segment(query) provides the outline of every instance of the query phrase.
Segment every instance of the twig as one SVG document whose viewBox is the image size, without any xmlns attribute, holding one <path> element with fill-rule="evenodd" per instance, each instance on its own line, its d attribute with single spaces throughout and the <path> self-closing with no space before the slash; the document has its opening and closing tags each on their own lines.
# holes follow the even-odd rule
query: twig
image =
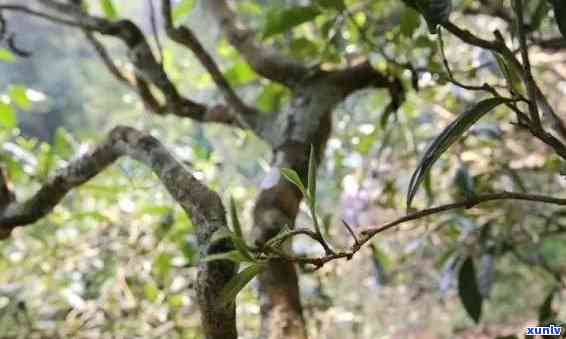
<svg viewBox="0 0 566 339">
<path fill-rule="evenodd" d="M 342 219 L 342 222 L 345 227 L 354 240 L 354 244 L 356 245 L 360 243 L 359 242 L 358 238 L 355 233 L 351 227 L 346 221 Z"/>
<path fill-rule="evenodd" d="M 521 56 L 523 63 L 523 68 L 525 77 L 524 81 L 529 99 L 529 104 L 528 102 L 530 116 L 532 121 L 536 127 L 541 128 L 541 121 L 538 109 L 536 87 L 531 68 L 529 57 L 529 53 L 526 40 L 526 34 L 524 25 L 523 8 L 523 0 L 513 0 L 514 7 L 517 20 L 517 28 L 519 39 Z"/>
<path fill-rule="evenodd" d="M 153 0 L 148 0 L 150 11 L 150 19 L 152 31 L 160 59 L 160 63 L 163 68 L 164 57 L 163 59 L 163 48 L 159 37 L 159 33 L 157 27 L 156 17 L 155 12 L 155 8 L 153 2 Z"/>
<path fill-rule="evenodd" d="M 445 48 L 444 41 L 442 33 L 442 29 L 439 29 L 438 39 L 443 63 L 445 69 L 448 76 L 448 80 L 455 85 L 462 88 L 467 90 L 478 91 L 486 91 L 496 96 L 500 96 L 497 91 L 493 87 L 486 83 L 480 86 L 472 85 L 467 85 L 462 83 L 455 79 L 453 73 L 451 69 L 445 52 Z"/>
<path fill-rule="evenodd" d="M 174 27 L 172 16 L 172 8 L 170 0 L 162 0 L 162 10 L 165 23 L 165 29 L 167 34 L 172 40 L 189 48 L 209 73 L 215 83 L 223 94 L 226 100 L 235 109 L 237 121 L 243 126 L 249 129 L 253 129 L 254 120 L 257 110 L 245 104 L 236 93 L 222 73 L 214 60 L 197 38 L 193 31 L 185 26 Z"/>
<path fill-rule="evenodd" d="M 566 199 L 534 194 L 509 192 L 501 192 L 474 196 L 466 200 L 439 206 L 418 211 L 408 214 L 397 219 L 379 226 L 369 227 L 359 233 L 358 242 L 351 246 L 348 250 L 336 252 L 336 253 L 319 257 L 301 257 L 285 254 L 281 259 L 300 263 L 309 264 L 319 267 L 331 261 L 343 258 L 350 259 L 367 243 L 378 234 L 405 223 L 423 218 L 430 215 L 433 215 L 456 209 L 468 209 L 487 202 L 502 200 L 516 200 L 536 202 L 566 206 Z M 289 237 L 299 234 L 307 234 L 302 230 L 297 230 L 289 232 Z M 309 232 L 313 235 L 312 231 L 306 230 Z"/>
</svg>

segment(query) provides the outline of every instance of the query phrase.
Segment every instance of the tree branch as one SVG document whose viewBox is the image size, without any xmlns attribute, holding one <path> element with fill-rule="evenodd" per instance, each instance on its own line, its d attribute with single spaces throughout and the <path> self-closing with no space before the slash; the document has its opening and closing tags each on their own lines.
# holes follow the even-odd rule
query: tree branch
<svg viewBox="0 0 566 339">
<path fill-rule="evenodd" d="M 308 72 L 308 68 L 301 63 L 279 53 L 270 47 L 259 44 L 256 40 L 256 33 L 239 21 L 236 13 L 228 4 L 227 0 L 208 0 L 203 2 L 203 4 L 213 16 L 231 44 L 245 59 L 255 71 L 257 73 L 266 78 L 286 85 L 292 87 L 298 83 Z"/>
<path fill-rule="evenodd" d="M 191 216 L 200 216 L 203 220 L 218 219 L 219 202 L 214 199 L 215 194 L 193 177 L 170 155 L 159 141 L 151 136 L 128 127 L 116 127 L 109 134 L 107 140 L 91 152 L 72 162 L 53 177 L 30 199 L 22 203 L 13 202 L 0 211 L 0 228 L 12 228 L 33 223 L 48 214 L 64 197 L 71 190 L 83 184 L 95 176 L 122 156 L 129 156 L 145 164 L 155 172 L 172 195 Z"/>
<path fill-rule="evenodd" d="M 418 220 L 427 216 L 438 214 L 452 210 L 461 209 L 469 209 L 481 204 L 494 201 L 505 200 L 515 200 L 528 201 L 566 206 L 566 199 L 534 194 L 507 192 L 502 192 L 498 193 L 477 195 L 466 200 L 417 211 L 406 215 L 382 225 L 367 227 L 356 236 L 354 243 L 349 249 L 332 254 L 319 257 L 300 257 L 287 254 L 280 255 L 281 259 L 294 262 L 314 265 L 318 268 L 331 261 L 344 258 L 350 259 L 367 243 L 376 235 L 410 221 Z M 302 234 L 313 237 L 309 234 L 306 234 L 302 228 L 295 232 L 289 232 L 290 237 Z M 288 238 L 286 233 L 284 238 Z"/>
<path fill-rule="evenodd" d="M 73 18 L 72 20 L 35 11 L 20 5 L 0 5 L 0 11 L 4 10 L 20 12 L 26 14 L 49 20 L 56 23 L 65 25 L 118 38 L 127 46 L 129 51 L 128 55 L 136 71 L 136 84 L 138 92 L 146 104 L 154 113 L 161 114 L 168 113 L 202 122 L 216 122 L 230 125 L 234 125 L 234 120 L 228 113 L 228 109 L 220 106 L 209 107 L 181 96 L 177 89 L 156 59 L 145 36 L 138 26 L 129 20 L 112 21 L 89 15 L 76 6 L 65 4 L 50 0 L 37 0 L 48 8 L 58 12 L 62 15 Z M 150 90 L 151 84 L 158 88 L 166 99 L 164 104 L 159 103 Z M 107 67 L 111 64 L 101 54 Z M 110 71 L 116 76 L 111 68 Z"/>
<path fill-rule="evenodd" d="M 184 210 L 197 228 L 197 239 L 202 257 L 225 252 L 233 249 L 232 242 L 225 240 L 210 243 L 212 235 L 220 229 L 227 229 L 227 224 L 224 207 L 218 194 L 192 176 L 166 149 L 159 141 L 150 135 L 128 127 L 116 127 L 110 133 L 106 141 L 89 153 L 73 161 L 54 176 L 31 198 L 21 203 L 13 201 L 0 209 L 0 229 L 4 235 L 8 235 L 13 228 L 33 223 L 51 212 L 69 191 L 83 184 L 98 174 L 122 156 L 127 156 L 139 161 L 149 167 L 159 178 L 171 195 Z M 236 272 L 235 264 L 226 260 L 221 261 L 203 262 L 199 264 L 197 291 L 205 337 L 212 339 L 237 339 L 234 306 L 222 307 L 218 298 L 223 288 Z M 0 189 L 6 189 L 4 176 L 0 181 Z"/>
<path fill-rule="evenodd" d="M 517 19 L 517 28 L 519 39 L 520 48 L 523 66 L 525 81 L 525 85 L 529 99 L 529 111 L 531 119 L 535 126 L 540 127 L 541 123 L 537 103 L 538 102 L 537 98 L 536 87 L 531 68 L 524 24 L 523 4 L 522 0 L 514 0 L 513 3 Z"/>
<path fill-rule="evenodd" d="M 257 114 L 257 110 L 250 107 L 245 104 L 236 93 L 222 73 L 211 55 L 209 54 L 193 32 L 188 27 L 184 26 L 175 27 L 173 23 L 171 0 L 162 0 L 162 9 L 165 25 L 165 29 L 168 36 L 174 41 L 189 48 L 208 72 L 211 76 L 213 80 L 223 94 L 226 100 L 234 110 L 239 123 L 248 128 L 253 129 L 254 121 L 253 117 Z"/>
<path fill-rule="evenodd" d="M 548 145 L 555 149 L 560 156 L 566 159 L 565 154 L 566 146 L 562 140 L 566 140 L 566 127 L 561 119 L 556 113 L 539 87 L 533 79 L 528 77 L 525 71 L 518 73 L 526 88 L 532 87 L 536 101 L 535 106 L 538 102 L 542 110 L 545 121 L 549 123 L 553 131 L 563 139 L 561 140 L 546 132 L 542 126 L 536 122 L 530 123 L 528 127 L 532 134 Z M 524 70 L 523 66 L 517 59 L 514 54 L 506 45 L 500 32 L 495 30 L 496 40 L 491 41 L 480 38 L 475 35 L 468 30 L 462 29 L 450 22 L 442 23 L 442 26 L 461 40 L 471 45 L 499 53 L 514 68 L 520 70 Z M 532 100 L 529 100 L 529 104 L 532 105 Z"/>
</svg>

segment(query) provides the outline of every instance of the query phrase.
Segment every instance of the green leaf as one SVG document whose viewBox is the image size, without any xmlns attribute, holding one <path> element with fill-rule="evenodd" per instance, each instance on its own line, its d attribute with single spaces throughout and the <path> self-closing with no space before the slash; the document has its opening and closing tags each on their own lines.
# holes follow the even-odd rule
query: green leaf
<svg viewBox="0 0 566 339">
<path fill-rule="evenodd" d="M 550 8 L 547 0 L 539 0 L 536 6 L 532 12 L 532 13 L 529 25 L 529 29 L 531 32 L 534 31 L 538 30 L 543 21 L 546 17 Z M 531 2 L 535 3 L 535 1 Z"/>
<path fill-rule="evenodd" d="M 224 74 L 230 85 L 235 86 L 239 86 L 247 84 L 257 79 L 257 75 L 256 74 L 247 63 L 243 61 L 239 61 L 229 68 Z"/>
<path fill-rule="evenodd" d="M 552 302 L 556 293 L 556 289 L 552 289 L 548 295 L 546 296 L 544 301 L 540 306 L 538 310 L 538 317 L 539 325 L 542 326 L 554 320 L 555 314 L 555 313 L 552 308 Z"/>
<path fill-rule="evenodd" d="M 0 61 L 2 62 L 11 63 L 15 62 L 16 58 L 14 54 L 9 50 L 4 48 L 0 48 Z"/>
<path fill-rule="evenodd" d="M 508 89 L 512 92 L 519 94 L 525 95 L 526 91 L 525 91 L 523 83 L 519 74 L 523 70 L 519 70 L 511 64 L 507 63 L 503 57 L 497 53 L 493 53 L 499 68 L 505 78 L 507 82 Z"/>
<path fill-rule="evenodd" d="M 308 189 L 308 197 L 310 201 L 311 207 L 313 210 L 316 202 L 316 186 L 317 166 L 316 162 L 315 149 L 313 145 L 311 144 L 309 156 L 308 173 L 308 183 L 307 181 Z M 317 217 L 313 215 L 313 218 Z"/>
<path fill-rule="evenodd" d="M 232 223 L 234 233 L 236 236 L 241 238 L 243 233 L 242 232 L 241 226 L 238 215 L 237 210 L 236 203 L 233 197 L 230 197 L 230 212 Z"/>
<path fill-rule="evenodd" d="M 263 30 L 263 37 L 264 39 L 287 32 L 295 27 L 315 19 L 322 12 L 315 6 L 298 6 L 294 7 L 281 9 L 274 9 L 268 12 Z"/>
<path fill-rule="evenodd" d="M 316 58 L 320 57 L 320 53 L 319 46 L 313 41 L 307 38 L 303 37 L 299 37 L 299 38 L 292 40 L 290 46 L 290 51 L 293 57 L 303 60 L 307 61 L 311 61 Z"/>
<path fill-rule="evenodd" d="M 233 233 L 227 228 L 218 228 L 213 234 L 209 240 L 210 244 L 214 244 L 224 240 L 232 238 Z"/>
<path fill-rule="evenodd" d="M 15 86 L 11 86 L 8 94 L 17 107 L 23 110 L 29 110 L 31 107 L 31 103 L 27 95 L 27 91 L 26 87 L 18 85 L 13 85 Z"/>
<path fill-rule="evenodd" d="M 54 162 L 55 155 L 49 144 L 42 144 L 40 148 L 41 152 L 38 156 L 38 165 L 36 170 L 36 174 L 39 179 L 43 181 L 46 181 L 53 166 Z"/>
<path fill-rule="evenodd" d="M 61 158 L 65 158 L 70 156 L 74 153 L 73 142 L 73 138 L 71 134 L 63 128 L 59 127 L 56 131 L 53 139 L 52 146 L 53 151 L 57 156 Z"/>
<path fill-rule="evenodd" d="M 308 196 L 305 187 L 296 171 L 292 169 L 286 168 L 282 168 L 281 171 L 282 175 L 289 181 L 299 188 L 305 198 Z"/>
<path fill-rule="evenodd" d="M 155 260 L 153 265 L 153 269 L 155 273 L 159 279 L 164 280 L 168 279 L 169 275 L 171 271 L 171 266 L 172 256 L 166 253 L 162 253 L 158 255 L 158 256 Z"/>
<path fill-rule="evenodd" d="M 192 11 L 196 2 L 193 0 L 182 0 L 173 10 L 172 14 L 172 18 L 175 25 L 176 24 L 181 20 L 188 16 Z"/>
<path fill-rule="evenodd" d="M 227 307 L 235 301 L 236 297 L 241 290 L 256 276 L 263 270 L 265 269 L 265 264 L 252 264 L 246 268 L 241 271 L 230 280 L 224 287 L 221 291 L 219 297 L 219 301 L 222 306 Z"/>
<path fill-rule="evenodd" d="M 478 120 L 490 111 L 499 105 L 510 101 L 510 99 L 502 98 L 491 98 L 481 101 L 469 110 L 459 115 L 458 118 L 448 125 L 441 134 L 436 137 L 426 150 L 423 156 L 411 178 L 407 196 L 407 208 L 410 208 L 413 199 L 420 185 L 433 165 L 444 152 L 459 138 Z"/>
<path fill-rule="evenodd" d="M 221 228 L 214 232 L 210 239 L 210 243 L 212 244 L 229 239 L 233 242 L 232 243 L 236 249 L 236 251 L 226 252 L 218 254 L 210 255 L 205 258 L 205 261 L 222 260 L 222 259 L 231 260 L 238 262 L 245 261 L 255 261 L 255 259 L 250 255 L 248 247 L 245 242 L 242 236 L 240 230 L 240 237 L 231 231 L 227 228 Z M 231 252 L 239 253 L 240 255 L 236 256 Z M 238 225 L 233 227 L 239 227 Z M 231 207 L 232 210 L 232 204 Z"/>
<path fill-rule="evenodd" d="M 400 30 L 401 34 L 409 38 L 411 38 L 420 25 L 420 16 L 418 12 L 412 8 L 406 7 L 401 14 L 400 21 Z"/>
<path fill-rule="evenodd" d="M 437 26 L 448 21 L 450 14 L 452 10 L 452 5 L 451 0 L 403 0 L 404 3 L 420 12 L 424 17 L 429 27 L 430 32 L 433 34 L 437 32 Z"/>
<path fill-rule="evenodd" d="M 563 36 L 564 37 L 566 37 L 566 2 L 562 0 L 551 0 L 554 12 L 556 23 L 557 21 L 558 27 Z"/>
<path fill-rule="evenodd" d="M 114 20 L 118 18 L 118 13 L 116 10 L 112 0 L 100 0 L 100 5 L 103 12 L 105 16 L 109 19 Z"/>
<path fill-rule="evenodd" d="M 237 250 L 233 250 L 231 251 L 209 255 L 204 258 L 203 257 L 203 262 L 209 262 L 221 260 L 226 260 L 231 261 L 237 263 L 248 261 L 241 253 L 241 252 Z"/>
<path fill-rule="evenodd" d="M 459 296 L 468 315 L 477 323 L 478 323 L 481 317 L 482 304 L 483 300 L 479 290 L 476 278 L 476 272 L 473 260 L 470 256 L 463 263 L 460 269 L 458 277 L 458 288 Z"/>
<path fill-rule="evenodd" d="M 251 255 L 249 251 L 249 249 L 243 238 L 235 235 L 234 236 L 233 234 L 232 239 L 234 246 L 239 253 L 241 254 L 244 259 L 244 261 L 254 262 L 255 260 Z"/>
<path fill-rule="evenodd" d="M 146 299 L 152 303 L 156 302 L 159 296 L 160 291 L 154 283 L 147 283 L 144 287 L 144 295 Z"/>
<path fill-rule="evenodd" d="M 458 190 L 465 198 L 469 198 L 475 194 L 475 191 L 473 179 L 470 174 L 467 167 L 465 165 L 461 165 L 457 170 L 454 178 L 454 182 Z"/>
<path fill-rule="evenodd" d="M 17 125 L 17 119 L 15 110 L 9 105 L 1 101 L 0 102 L 0 125 L 2 125 L 8 128 L 15 128 Z"/>
<path fill-rule="evenodd" d="M 344 0 L 317 0 L 316 3 L 320 6 L 324 8 L 328 8 L 333 9 L 340 11 L 341 11 L 345 10 L 346 6 L 345 5 Z"/>
<path fill-rule="evenodd" d="M 256 103 L 259 109 L 264 112 L 274 112 L 279 110 L 282 100 L 286 92 L 285 87 L 275 83 L 271 83 L 264 87 L 262 91 L 258 96 L 256 100 Z"/>
</svg>

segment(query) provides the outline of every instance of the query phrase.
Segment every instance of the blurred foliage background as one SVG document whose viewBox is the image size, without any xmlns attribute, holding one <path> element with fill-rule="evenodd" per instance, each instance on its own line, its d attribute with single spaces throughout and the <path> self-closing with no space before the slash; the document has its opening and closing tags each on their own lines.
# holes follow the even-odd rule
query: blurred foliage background
<svg viewBox="0 0 566 339">
<path fill-rule="evenodd" d="M 500 201 L 463 211 L 454 211 L 416 221 L 379 235 L 351 261 L 334 261 L 315 273 L 303 271 L 301 288 L 310 336 L 316 338 L 490 338 L 517 333 L 545 317 L 566 320 L 564 280 L 566 269 L 566 214 L 564 209 L 540 204 Z M 94 180 L 69 194 L 53 213 L 31 227 L 18 229 L 10 240 L 0 243 L 0 338 L 200 338 L 200 327 L 193 286 L 198 257 L 191 223 L 149 170 L 130 160 L 122 160 Z M 465 91 L 449 82 L 443 67 L 438 43 L 416 11 L 395 0 L 304 1 L 300 0 L 237 1 L 238 13 L 262 33 L 264 41 L 307 63 L 332 68 L 348 65 L 368 54 L 375 68 L 393 70 L 409 89 L 406 101 L 395 114 L 385 109 L 389 100 L 386 90 L 365 90 L 350 97 L 334 112 L 334 127 L 319 174 L 318 199 L 328 237 L 334 245 L 347 246 L 350 240 L 341 219 L 356 227 L 382 224 L 404 214 L 407 185 L 422 152 L 443 127 L 484 96 L 479 92 Z M 115 81 L 77 30 L 14 14 L 8 16 L 19 46 L 33 54 L 26 59 L 0 48 L 0 159 L 19 197 L 30 196 L 52 173 L 96 143 L 117 123 L 149 131 L 166 145 L 195 175 L 226 198 L 235 197 L 246 232 L 250 233 L 252 203 L 270 160 L 269 148 L 248 132 L 145 113 L 136 95 Z M 503 107 L 485 116 L 436 163 L 414 205 L 419 208 L 446 203 L 479 192 L 517 191 L 562 196 L 566 182 L 561 174 L 562 163 L 550 150 L 513 124 L 513 116 Z M 246 100 L 269 112 L 288 100 L 287 89 L 258 77 L 212 26 L 197 1 L 184 0 L 177 3 L 176 20 L 189 24 L 214 54 L 230 82 Z M 469 47 L 445 33 L 446 56 L 456 77 L 466 83 L 488 83 L 505 88 L 506 79 L 491 52 Z M 164 67 L 182 91 L 205 103 L 219 96 L 210 77 L 188 52 L 164 40 Z M 531 57 L 537 80 L 558 112 L 566 114 L 564 52 L 543 50 L 534 46 Z M 452 21 L 488 38 L 495 29 L 513 32 L 502 19 L 472 13 L 482 2 L 455 0 Z M 483 308 L 481 322 L 475 325 L 461 305 L 457 281 L 467 258 L 473 260 Z M 257 337 L 259 308 L 252 283 L 238 297 L 238 313 L 241 338 Z M 540 40 L 560 35 L 546 0 L 529 0 L 526 16 Z M 133 18 L 151 36 L 147 2 L 115 0 L 113 15 Z M 297 253 L 318 254 L 318 246 L 298 238 L 293 247 Z M 124 70 L 132 69 L 120 45 L 107 41 Z M 88 2 L 91 12 L 109 16 L 104 0 Z M 310 225 L 306 208 L 296 224 Z M 405 65 L 410 63 L 417 72 L 408 72 Z"/>
</svg>

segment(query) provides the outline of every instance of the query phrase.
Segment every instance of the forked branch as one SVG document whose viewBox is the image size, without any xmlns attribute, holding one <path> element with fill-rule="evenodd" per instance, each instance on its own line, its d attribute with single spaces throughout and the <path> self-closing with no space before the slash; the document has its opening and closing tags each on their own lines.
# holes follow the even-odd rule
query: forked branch
<svg viewBox="0 0 566 339">
<path fill-rule="evenodd" d="M 8 203 L 0 206 L 0 239 L 7 238 L 15 227 L 31 224 L 50 213 L 67 193 L 83 184 L 98 174 L 122 156 L 127 156 L 139 161 L 149 167 L 159 178 L 171 195 L 184 210 L 197 228 L 197 236 L 200 252 L 203 257 L 233 250 L 233 245 L 229 241 L 211 242 L 212 234 L 221 229 L 228 229 L 224 208 L 219 195 L 192 176 L 166 149 L 156 138 L 129 127 L 116 127 L 110 133 L 107 140 L 90 152 L 73 161 L 54 176 L 29 199 L 22 202 L 15 201 L 8 188 L 5 177 L 1 176 L 0 183 L 1 197 L 10 196 Z M 225 261 L 200 262 L 197 291 L 203 327 L 207 339 L 237 339 L 234 305 L 224 308 L 218 298 L 222 289 L 236 273 L 235 263 Z"/>
</svg>

